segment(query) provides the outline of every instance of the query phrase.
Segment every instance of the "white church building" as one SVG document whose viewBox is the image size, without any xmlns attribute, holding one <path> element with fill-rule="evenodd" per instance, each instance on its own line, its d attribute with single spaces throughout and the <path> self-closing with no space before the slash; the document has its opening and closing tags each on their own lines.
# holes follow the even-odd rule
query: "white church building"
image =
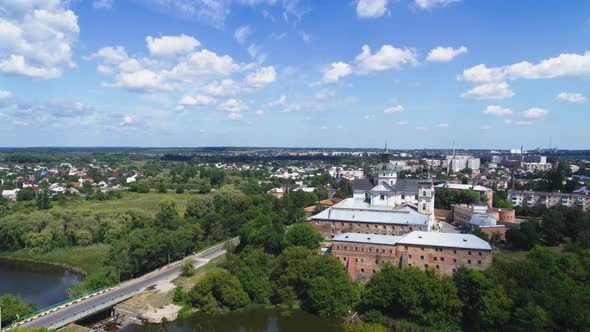
<svg viewBox="0 0 590 332">
<path fill-rule="evenodd" d="M 359 179 L 353 181 L 353 192 L 355 200 L 360 200 L 366 203 L 370 206 L 395 208 L 404 205 L 412 207 L 416 209 L 418 213 L 434 217 L 434 198 L 435 192 L 433 183 L 431 179 L 415 179 L 409 178 L 399 179 L 397 176 L 400 169 L 389 160 L 389 154 L 386 149 L 382 156 L 382 160 L 375 168 L 372 181 L 368 179 Z"/>
<path fill-rule="evenodd" d="M 367 179 L 357 179 L 353 181 L 353 197 L 332 206 L 311 217 L 310 221 L 315 229 L 326 239 L 330 239 L 341 233 L 362 233 L 400 236 L 413 231 L 437 231 L 441 229 L 434 220 L 434 187 L 431 179 L 400 179 L 396 176 L 401 169 L 389 160 L 389 155 L 386 149 L 382 155 L 381 162 L 375 168 L 372 181 Z"/>
</svg>

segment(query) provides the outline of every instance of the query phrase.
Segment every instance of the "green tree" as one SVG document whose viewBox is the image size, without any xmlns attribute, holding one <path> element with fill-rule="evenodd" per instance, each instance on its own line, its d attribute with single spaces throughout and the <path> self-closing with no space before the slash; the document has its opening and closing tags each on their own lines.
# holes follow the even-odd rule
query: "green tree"
<svg viewBox="0 0 590 332">
<path fill-rule="evenodd" d="M 544 216 L 541 225 L 541 233 L 543 237 L 544 242 L 548 245 L 553 246 L 558 244 L 562 241 L 566 228 L 565 217 L 560 209 L 556 208 L 551 208 Z"/>
<path fill-rule="evenodd" d="M 47 189 L 42 189 L 44 190 L 39 190 L 36 194 L 35 199 L 37 208 L 41 210 L 46 210 L 51 208 L 51 194 L 49 190 Z"/>
<path fill-rule="evenodd" d="M 177 194 L 181 194 L 185 192 L 185 188 L 184 185 L 180 184 L 176 186 L 176 192 Z"/>
<path fill-rule="evenodd" d="M 158 188 L 158 192 L 161 193 L 167 193 L 167 188 L 165 184 L 164 183 L 160 183 L 159 187 Z"/>
<path fill-rule="evenodd" d="M 155 222 L 155 226 L 163 229 L 176 230 L 180 225 L 180 221 L 177 208 L 175 202 L 171 200 L 165 200 L 160 203 L 160 210 L 156 215 Z"/>
<path fill-rule="evenodd" d="M 308 222 L 301 222 L 303 223 L 298 223 L 288 228 L 285 234 L 285 240 L 286 246 L 302 246 L 311 249 L 317 249 L 319 245 L 323 238 Z"/>
<path fill-rule="evenodd" d="M 507 230 L 505 236 L 507 242 L 511 244 L 514 248 L 528 250 L 532 248 L 537 244 L 541 243 L 541 239 L 539 231 L 540 227 L 539 222 L 535 221 L 524 221 L 516 228 L 511 228 Z"/>
<path fill-rule="evenodd" d="M 248 247 L 238 254 L 227 254 L 227 260 L 224 266 L 229 271 L 238 278 L 244 289 L 248 294 L 252 302 L 263 304 L 269 303 L 272 290 L 272 286 L 270 276 L 275 266 L 275 257 L 265 252 L 261 249 L 256 249 Z"/>
<path fill-rule="evenodd" d="M 549 326 L 550 320 L 545 311 L 542 307 L 530 303 L 523 307 L 516 308 L 513 321 L 511 325 L 511 329 L 518 332 L 539 331 L 546 331 Z"/>
<path fill-rule="evenodd" d="M 460 325 L 462 304 L 458 296 L 457 291 L 451 278 L 447 277 L 440 278 L 431 270 L 425 272 L 413 267 L 400 269 L 386 264 L 380 271 L 376 272 L 366 286 L 363 295 L 363 307 L 367 310 L 375 309 L 393 318 L 405 319 L 418 324 L 444 330 L 457 330 Z"/>
<path fill-rule="evenodd" d="M 0 306 L 2 309 L 2 326 L 4 327 L 19 317 L 26 315 L 35 311 L 35 305 L 30 305 L 24 304 L 19 298 L 13 295 L 9 294 L 4 295 L 0 296 Z"/>
<path fill-rule="evenodd" d="M 213 203 L 213 199 L 208 195 L 196 195 L 188 201 L 185 213 L 185 219 L 200 219 L 206 216 L 215 212 L 215 208 Z"/>
<path fill-rule="evenodd" d="M 18 191 L 17 194 L 17 201 L 30 201 L 34 199 L 35 199 L 35 192 L 33 188 L 27 187 L 29 188 L 24 188 Z"/>
<path fill-rule="evenodd" d="M 503 287 L 487 277 L 482 273 L 471 269 L 460 267 L 454 275 L 454 280 L 460 299 L 464 302 L 463 311 L 463 322 L 465 330 L 497 330 L 502 328 L 510 318 L 510 311 L 512 302 L 504 291 Z"/>
<path fill-rule="evenodd" d="M 297 246 L 287 247 L 278 258 L 277 267 L 273 272 L 273 301 L 277 303 L 293 303 L 299 299 L 303 308 L 323 316 L 339 316 L 352 309 L 359 303 L 359 291 L 351 282 L 343 265 L 334 257 L 327 255 L 319 255 L 313 250 Z"/>
<path fill-rule="evenodd" d="M 188 259 L 183 262 L 183 263 L 181 271 L 181 275 L 185 277 L 190 277 L 194 275 L 196 271 L 193 265 L 193 261 L 190 259 Z"/>
<path fill-rule="evenodd" d="M 248 294 L 244 290 L 239 280 L 228 272 L 224 270 L 209 272 L 206 277 L 197 284 L 189 291 L 187 295 L 189 303 L 194 307 L 202 310 L 208 313 L 219 313 L 237 309 L 246 306 L 249 302 Z"/>
</svg>

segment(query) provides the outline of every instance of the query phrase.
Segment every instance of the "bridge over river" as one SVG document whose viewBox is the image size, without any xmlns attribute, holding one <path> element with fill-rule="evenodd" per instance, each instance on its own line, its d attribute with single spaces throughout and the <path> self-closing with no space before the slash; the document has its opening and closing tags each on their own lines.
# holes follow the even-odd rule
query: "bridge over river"
<svg viewBox="0 0 590 332">
<path fill-rule="evenodd" d="M 31 328 L 42 327 L 46 327 L 50 329 L 57 329 L 112 307 L 121 302 L 141 292 L 163 280 L 173 279 L 179 275 L 181 271 L 183 261 L 177 261 L 138 278 L 127 281 L 113 287 L 101 289 L 94 292 L 39 311 L 14 323 L 8 329 L 18 327 Z M 210 260 L 225 254 L 225 243 L 222 243 L 197 253 L 189 258 L 193 258 L 195 262 L 195 267 L 200 267 Z M 239 240 L 237 237 L 229 241 L 237 244 Z"/>
</svg>

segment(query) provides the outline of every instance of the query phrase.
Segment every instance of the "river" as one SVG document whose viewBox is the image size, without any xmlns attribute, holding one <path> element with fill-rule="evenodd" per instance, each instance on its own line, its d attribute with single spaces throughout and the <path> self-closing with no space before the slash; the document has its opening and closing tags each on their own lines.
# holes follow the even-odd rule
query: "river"
<svg viewBox="0 0 590 332">
<path fill-rule="evenodd" d="M 209 315 L 198 313 L 187 318 L 181 318 L 164 326 L 160 324 L 130 325 L 123 328 L 120 332 L 190 332 L 195 331 L 218 332 L 256 332 L 260 331 L 283 332 L 315 331 L 330 332 L 339 332 L 343 331 L 341 319 L 325 319 L 300 310 L 293 310 L 285 311 L 277 309 L 267 309 L 260 307 L 255 307 L 244 311 L 234 312 L 223 315 Z M 8 293 L 18 296 L 26 303 L 34 303 L 39 309 L 67 299 L 66 290 L 74 284 L 83 280 L 83 276 L 75 272 L 53 265 L 38 263 L 0 259 L 0 295 Z"/>
<path fill-rule="evenodd" d="M 24 303 L 35 304 L 38 309 L 43 308 L 61 301 L 67 299 L 66 290 L 74 284 L 83 280 L 83 276 L 77 273 L 58 266 L 47 264 L 22 261 L 0 259 L 0 295 L 8 293 L 18 296 Z"/>
<path fill-rule="evenodd" d="M 163 331 L 172 332 L 191 332 L 193 331 L 206 332 L 297 332 L 304 331 L 339 332 L 343 331 L 341 319 L 327 319 L 299 310 L 284 311 L 277 309 L 267 309 L 258 307 L 242 311 L 221 315 L 208 315 L 199 313 L 187 318 L 181 318 L 164 326 L 160 324 L 134 325 L 130 325 L 124 328 L 121 332 L 159 332 Z"/>
</svg>

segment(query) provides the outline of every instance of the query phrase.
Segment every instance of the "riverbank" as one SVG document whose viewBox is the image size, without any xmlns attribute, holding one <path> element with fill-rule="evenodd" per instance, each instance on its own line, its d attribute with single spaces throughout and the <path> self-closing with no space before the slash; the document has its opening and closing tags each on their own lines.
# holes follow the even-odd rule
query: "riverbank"
<svg viewBox="0 0 590 332">
<path fill-rule="evenodd" d="M 226 256 L 222 255 L 203 264 L 203 259 L 196 259 L 193 263 L 196 268 L 195 273 L 189 277 L 179 276 L 169 280 L 163 280 L 150 289 L 118 305 L 117 308 L 123 312 L 128 313 L 132 313 L 141 320 L 150 323 L 159 323 L 164 321 L 171 322 L 176 320 L 180 312 L 185 310 L 174 302 L 174 294 L 176 287 L 181 287 L 186 290 L 190 289 L 208 273 L 221 269 L 220 264 L 225 263 Z"/>
<path fill-rule="evenodd" d="M 103 264 L 107 256 L 111 245 L 101 244 L 96 244 L 84 247 L 77 247 L 57 248 L 47 253 L 36 255 L 29 252 L 25 249 L 13 252 L 0 252 L 0 259 L 4 259 L 49 264 L 62 267 L 84 275 L 87 275 L 105 270 Z"/>
</svg>

